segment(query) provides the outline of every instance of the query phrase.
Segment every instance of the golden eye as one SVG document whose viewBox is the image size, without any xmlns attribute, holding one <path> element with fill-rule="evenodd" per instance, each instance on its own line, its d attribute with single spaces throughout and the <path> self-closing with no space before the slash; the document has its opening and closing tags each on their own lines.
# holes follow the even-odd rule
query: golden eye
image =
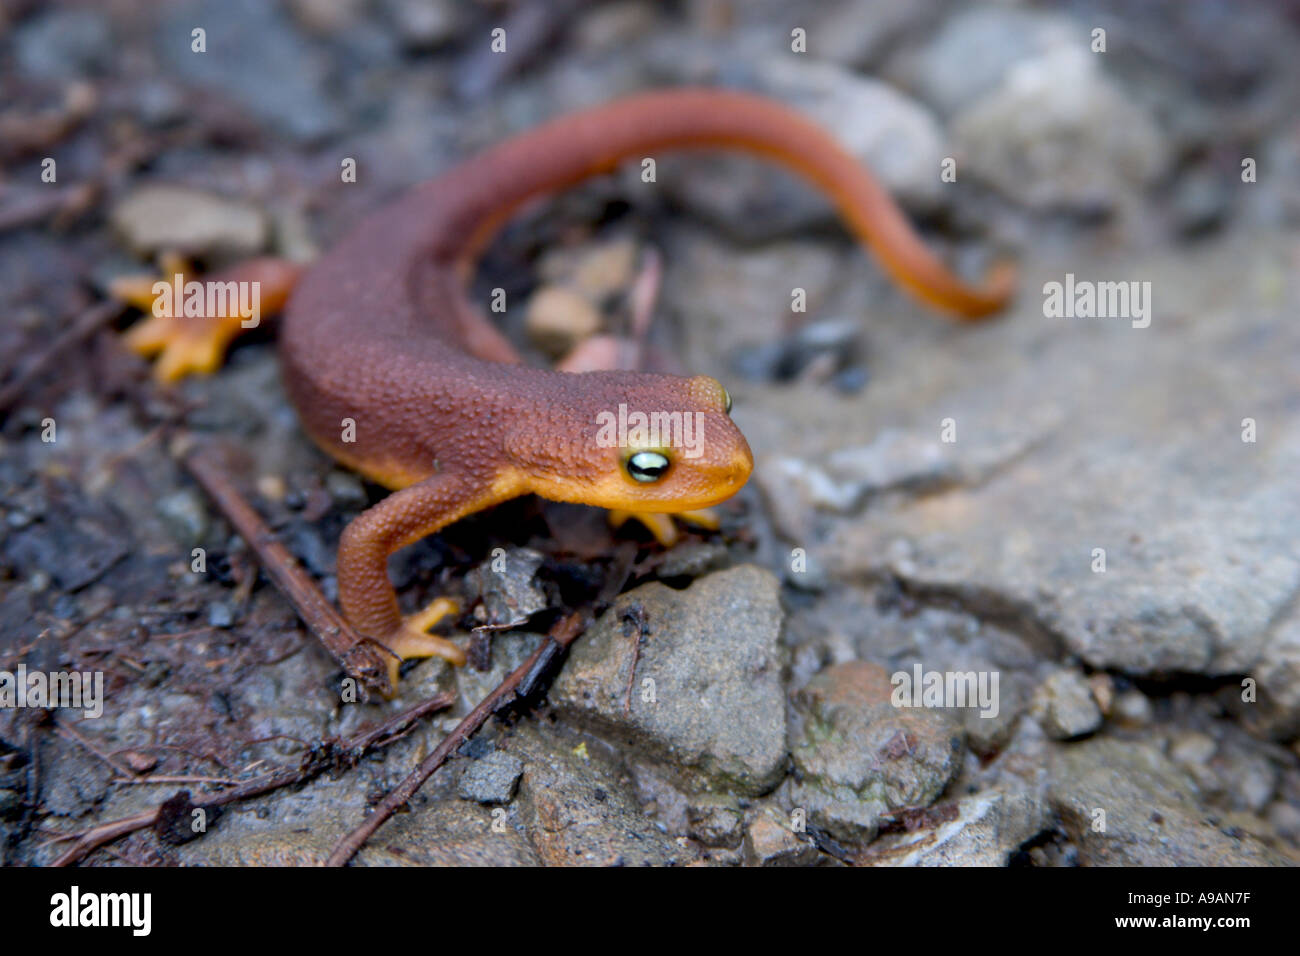
<svg viewBox="0 0 1300 956">
<path fill-rule="evenodd" d="M 670 463 L 667 457 L 657 452 L 649 451 L 638 451 L 627 460 L 626 468 L 630 476 L 638 482 L 647 483 L 655 482 L 667 472 Z"/>
<path fill-rule="evenodd" d="M 732 408 L 732 399 L 728 391 L 724 388 L 723 390 L 725 407 L 725 412 L 730 415 Z"/>
</svg>

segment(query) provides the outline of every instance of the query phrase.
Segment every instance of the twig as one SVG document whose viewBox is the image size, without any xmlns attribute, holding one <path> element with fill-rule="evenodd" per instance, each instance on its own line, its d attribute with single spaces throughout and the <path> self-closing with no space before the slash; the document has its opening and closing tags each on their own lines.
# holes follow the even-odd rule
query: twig
<svg viewBox="0 0 1300 956">
<path fill-rule="evenodd" d="M 86 738 L 66 722 L 58 722 L 55 728 L 55 733 L 59 735 L 72 740 L 120 774 L 126 777 L 133 777 L 137 776 L 130 769 L 115 761 L 112 757 L 101 752 Z"/>
<path fill-rule="evenodd" d="M 632 655 L 626 687 L 623 708 L 623 714 L 626 718 L 630 713 L 632 696 L 636 672 L 639 661 L 642 640 L 646 632 L 646 617 L 643 605 L 638 602 L 630 606 L 623 614 L 623 622 L 626 628 L 630 624 L 634 626 L 635 632 L 632 649 Z"/>
<path fill-rule="evenodd" d="M 393 814 L 410 800 L 447 758 L 481 727 L 490 715 L 522 696 L 526 696 L 536 683 L 539 666 L 552 660 L 582 633 L 591 617 L 590 608 L 564 616 L 551 630 L 547 637 L 529 657 L 480 702 L 419 766 L 385 797 L 366 820 L 339 842 L 326 861 L 325 866 L 345 866 L 365 843 Z"/>
<path fill-rule="evenodd" d="M 441 694 L 423 701 L 377 726 L 360 732 L 342 741 L 330 737 L 309 749 L 299 767 L 272 771 L 229 790 L 206 796 L 201 800 L 188 802 L 191 808 L 211 809 L 264 794 L 284 786 L 305 782 L 333 766 L 341 759 L 354 762 L 374 747 L 391 742 L 421 718 L 450 705 L 455 699 L 453 694 Z M 156 808 L 96 826 L 80 833 L 62 836 L 53 841 L 75 840 L 73 845 L 52 862 L 51 866 L 62 867 L 78 862 L 97 848 L 135 831 L 156 825 L 163 817 L 168 801 Z"/>
<path fill-rule="evenodd" d="M 16 373 L 12 381 L 0 390 L 0 413 L 7 411 L 60 354 L 72 347 L 78 345 L 115 318 L 124 310 L 125 305 L 117 302 L 104 302 L 92 306 L 82 312 L 69 328 L 59 336 L 21 371 Z"/>
<path fill-rule="evenodd" d="M 204 784 L 228 786 L 237 786 L 239 781 L 227 778 L 184 775 L 153 775 L 148 777 L 124 777 L 111 779 L 109 783 L 127 785 Z"/>
<path fill-rule="evenodd" d="M 294 606 L 302 620 L 348 674 L 387 697 L 391 694 L 385 661 L 376 645 L 357 633 L 322 594 L 314 582 L 238 491 L 207 448 L 199 447 L 184 457 L 185 466 L 221 510 L 253 552 L 274 584 Z"/>
</svg>

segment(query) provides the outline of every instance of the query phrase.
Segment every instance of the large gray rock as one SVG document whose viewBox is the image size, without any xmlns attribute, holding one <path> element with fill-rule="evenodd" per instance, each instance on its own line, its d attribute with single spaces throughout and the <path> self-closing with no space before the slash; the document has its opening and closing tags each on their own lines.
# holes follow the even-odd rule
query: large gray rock
<svg viewBox="0 0 1300 956">
<path fill-rule="evenodd" d="M 1006 6 L 973 6 L 950 18 L 916 54 L 904 57 L 891 70 L 897 80 L 916 90 L 922 98 L 946 115 L 955 113 L 997 89 L 1015 64 L 1051 51 L 1074 45 L 1086 47 L 1089 32 L 1081 23 L 1057 14 Z"/>
<path fill-rule="evenodd" d="M 1078 208 L 1088 210 L 1116 207 L 1153 181 L 1168 165 L 1168 146 L 1154 120 L 1103 72 L 1099 55 L 1090 53 L 1081 40 L 1076 46 L 1058 48 L 1013 67 L 999 88 L 960 113 L 952 124 L 958 151 L 958 166 L 998 189 L 1008 199 L 1035 208 Z"/>
<path fill-rule="evenodd" d="M 785 768 L 785 704 L 781 681 L 783 654 L 778 642 L 782 618 L 776 578 L 755 566 L 741 566 L 696 580 L 687 590 L 677 591 L 658 583 L 645 584 L 621 597 L 577 643 L 549 696 L 561 714 L 596 730 L 627 742 L 635 753 L 668 766 L 687 788 L 728 790 L 742 794 L 759 794 L 777 785 Z M 628 679 L 637 638 L 628 616 L 639 606 L 646 625 L 634 676 Z"/>
<path fill-rule="evenodd" d="M 1098 668 L 1140 673 L 1266 674 L 1282 706 L 1292 706 L 1285 686 L 1296 652 L 1278 625 L 1300 588 L 1300 501 L 1294 490 L 1300 467 L 1300 426 L 1284 411 L 1300 400 L 1300 381 L 1294 373 L 1300 330 L 1275 318 L 1286 294 L 1286 248 L 1273 239 L 1209 247 L 1197 255 L 1092 266 L 1090 276 L 1140 276 L 1152 282 L 1154 311 L 1150 328 L 1134 329 L 1127 320 L 1045 319 L 1037 306 L 1039 281 L 1027 280 L 1026 308 L 971 337 L 898 364 L 928 363 L 926 380 L 906 408 L 891 381 L 880 384 L 871 418 L 915 421 L 922 434 L 935 434 L 945 416 L 956 420 L 957 443 L 985 444 L 1015 422 L 1050 411 L 1061 423 L 983 480 L 929 495 L 888 500 L 836 528 L 821 563 L 843 576 L 902 580 L 913 594 L 955 603 L 975 615 L 1045 639 Z M 1256 422 L 1256 442 L 1241 440 L 1246 417 Z M 1105 550 L 1105 571 L 1093 554 Z"/>
</svg>

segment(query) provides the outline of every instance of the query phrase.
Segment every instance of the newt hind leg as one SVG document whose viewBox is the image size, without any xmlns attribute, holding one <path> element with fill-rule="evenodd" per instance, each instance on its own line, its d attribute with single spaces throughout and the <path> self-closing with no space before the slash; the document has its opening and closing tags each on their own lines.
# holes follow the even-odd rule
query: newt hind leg
<svg viewBox="0 0 1300 956">
<path fill-rule="evenodd" d="M 153 374 L 159 382 L 173 382 L 192 373 L 209 374 L 219 367 L 232 340 L 264 318 L 281 311 L 303 268 L 286 260 L 267 258 L 252 259 L 197 281 L 186 261 L 174 255 L 161 257 L 162 277 L 132 276 L 116 279 L 109 286 L 110 295 L 138 308 L 149 316 L 127 331 L 122 339 L 128 348 L 147 357 L 157 357 Z M 201 291 L 201 305 L 190 295 L 196 289 Z"/>
</svg>

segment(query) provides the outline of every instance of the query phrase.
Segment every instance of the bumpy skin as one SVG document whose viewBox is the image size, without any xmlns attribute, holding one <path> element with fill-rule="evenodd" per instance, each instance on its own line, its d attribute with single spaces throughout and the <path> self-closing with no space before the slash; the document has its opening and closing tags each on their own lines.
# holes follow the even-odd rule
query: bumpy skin
<svg viewBox="0 0 1300 956">
<path fill-rule="evenodd" d="M 726 413 L 727 395 L 713 379 L 624 372 L 566 373 L 522 367 L 514 350 L 466 299 L 464 287 L 474 256 L 523 201 L 611 169 L 623 159 L 690 147 L 735 148 L 778 161 L 820 187 L 893 277 L 926 302 L 971 318 L 1003 306 L 1013 285 L 1009 269 L 996 272 L 985 289 L 968 287 L 929 254 L 884 190 L 824 132 L 795 113 L 761 97 L 719 91 L 684 89 L 639 96 L 556 120 L 489 150 L 372 215 L 309 270 L 290 300 L 280 342 L 288 389 L 310 436 L 335 458 L 396 491 L 347 527 L 339 548 L 338 575 L 342 609 L 352 625 L 402 654 L 438 653 L 455 660 L 461 655 L 451 643 L 415 634 L 402 620 L 385 565 L 389 553 L 475 511 L 523 493 L 637 512 L 689 511 L 725 500 L 745 483 L 753 466 L 750 449 Z M 672 465 L 658 482 L 637 483 L 625 468 L 628 450 L 598 446 L 598 415 L 622 404 L 630 411 L 703 413 L 703 455 L 693 460 L 665 448 Z M 354 441 L 344 441 L 348 419 L 355 423 Z"/>
</svg>

